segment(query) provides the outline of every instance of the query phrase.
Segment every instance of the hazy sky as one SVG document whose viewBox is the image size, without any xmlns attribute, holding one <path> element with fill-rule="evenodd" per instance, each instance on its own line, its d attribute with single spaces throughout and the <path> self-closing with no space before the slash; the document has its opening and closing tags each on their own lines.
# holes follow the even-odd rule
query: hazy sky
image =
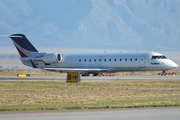
<svg viewBox="0 0 180 120">
<path fill-rule="evenodd" d="M 79 50 L 84 49 L 90 50 L 94 49 L 109 50 L 109 49 L 118 50 L 162 51 L 174 51 L 179 52 L 180 50 L 179 44 L 180 44 L 180 0 L 37 0 L 0 0 L 0 35 L 8 35 L 16 33 L 24 33 L 37 49 L 46 48 L 59 50 L 64 49 L 75 49 Z M 10 39 L 0 37 L 1 42 L 0 47 L 1 51 L 5 47 L 14 47 Z"/>
</svg>

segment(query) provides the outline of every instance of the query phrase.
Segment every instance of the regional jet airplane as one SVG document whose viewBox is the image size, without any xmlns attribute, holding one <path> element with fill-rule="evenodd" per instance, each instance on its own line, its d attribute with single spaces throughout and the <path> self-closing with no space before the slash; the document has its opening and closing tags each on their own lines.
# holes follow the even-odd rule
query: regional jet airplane
<svg viewBox="0 0 180 120">
<path fill-rule="evenodd" d="M 29 66 L 35 68 L 39 68 L 45 70 L 61 72 L 79 72 L 83 75 L 85 76 L 89 76 L 89 74 L 93 74 L 95 77 L 98 73 L 105 72 L 111 72 L 132 71 L 130 72 L 139 71 L 161 71 L 166 72 L 164 71 L 168 70 L 179 67 L 178 66 L 178 65 L 171 60 L 166 58 L 163 54 L 158 53 L 154 52 L 144 53 L 136 52 L 138 53 L 123 53 L 109 54 L 105 53 L 101 54 L 74 54 L 52 53 L 39 53 L 38 51 L 29 41 L 23 34 L 14 34 L 9 36 L 12 40 L 19 53 L 21 57 L 20 59 L 24 65 Z"/>
</svg>

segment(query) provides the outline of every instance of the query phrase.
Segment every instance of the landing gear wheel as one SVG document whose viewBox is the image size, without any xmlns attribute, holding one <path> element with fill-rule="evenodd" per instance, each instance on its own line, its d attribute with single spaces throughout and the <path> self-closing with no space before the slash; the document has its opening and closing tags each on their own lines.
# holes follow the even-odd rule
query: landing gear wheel
<svg viewBox="0 0 180 120">
<path fill-rule="evenodd" d="M 93 76 L 95 76 L 99 75 L 99 73 L 94 73 Z"/>
<path fill-rule="evenodd" d="M 163 69 L 161 77 L 162 76 L 166 76 L 166 71 L 164 70 Z"/>
</svg>

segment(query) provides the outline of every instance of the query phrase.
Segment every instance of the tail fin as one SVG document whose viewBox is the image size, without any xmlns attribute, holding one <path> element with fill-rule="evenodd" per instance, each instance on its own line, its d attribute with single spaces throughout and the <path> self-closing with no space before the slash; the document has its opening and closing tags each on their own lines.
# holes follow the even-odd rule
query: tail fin
<svg viewBox="0 0 180 120">
<path fill-rule="evenodd" d="M 19 53 L 22 58 L 25 57 L 29 57 L 38 55 L 39 52 L 37 50 L 29 41 L 25 36 L 26 35 L 20 34 L 13 34 L 9 36 L 12 40 Z"/>
</svg>

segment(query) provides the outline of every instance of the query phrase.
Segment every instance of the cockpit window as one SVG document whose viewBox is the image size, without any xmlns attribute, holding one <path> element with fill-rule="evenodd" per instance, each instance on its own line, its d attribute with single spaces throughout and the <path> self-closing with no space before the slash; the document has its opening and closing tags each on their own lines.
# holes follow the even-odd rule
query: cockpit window
<svg viewBox="0 0 180 120">
<path fill-rule="evenodd" d="M 166 57 L 165 56 L 161 56 L 161 59 L 166 59 Z"/>
<path fill-rule="evenodd" d="M 166 57 L 164 56 L 152 56 L 152 59 L 166 59 Z"/>
</svg>

